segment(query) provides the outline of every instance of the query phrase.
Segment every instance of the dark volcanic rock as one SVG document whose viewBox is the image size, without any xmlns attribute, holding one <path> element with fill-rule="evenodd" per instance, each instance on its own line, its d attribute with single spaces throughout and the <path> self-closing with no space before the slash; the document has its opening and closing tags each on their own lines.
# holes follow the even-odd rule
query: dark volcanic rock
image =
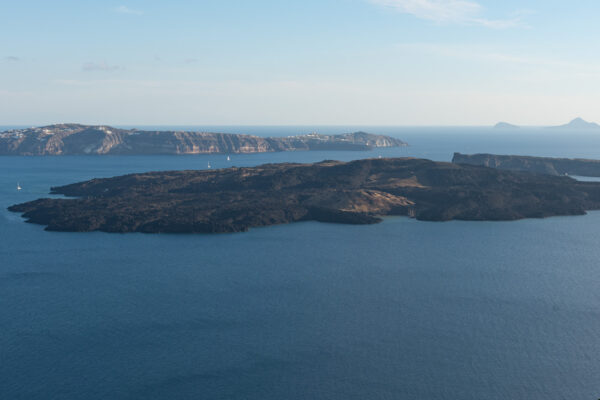
<svg viewBox="0 0 600 400">
<path fill-rule="evenodd" d="M 362 151 L 380 147 L 396 147 L 407 145 L 400 140 L 386 136 L 359 132 L 337 135 L 324 135 L 314 134 L 285 137 L 266 138 L 248 135 L 181 131 L 149 131 L 127 130 L 104 126 L 90 126 L 75 124 L 59 124 L 44 127 L 12 130 L 0 133 L 0 155 L 55 155 L 94 154 L 98 155 L 111 154 L 121 155 L 144 154 L 198 154 L 221 153 L 225 154 L 311 150 L 343 150 Z"/>
<path fill-rule="evenodd" d="M 600 177 L 600 160 L 576 159 L 554 158 L 523 156 L 483 154 L 466 155 L 459 153 L 455 153 L 453 159 L 453 163 L 462 164 L 477 165 L 506 170 L 521 171 L 552 175 L 574 175 L 596 177 Z"/>
<path fill-rule="evenodd" d="M 576 181 L 570 178 L 498 170 L 484 167 L 433 162 L 428 160 L 405 159 L 374 159 L 349 162 L 326 161 L 314 164 L 270 164 L 249 168 L 233 168 L 218 170 L 158 172 L 128 175 L 105 179 L 97 179 L 51 189 L 53 193 L 79 197 L 74 199 L 41 199 L 9 207 L 11 211 L 24 213 L 29 222 L 46 225 L 48 230 L 73 231 L 144 232 L 239 232 L 253 227 L 310 220 L 355 224 L 377 223 L 383 215 L 408 215 L 421 220 L 442 221 L 455 219 L 468 220 L 504 220 L 561 215 L 580 215 L 591 209 L 600 209 L 600 183 Z"/>
</svg>

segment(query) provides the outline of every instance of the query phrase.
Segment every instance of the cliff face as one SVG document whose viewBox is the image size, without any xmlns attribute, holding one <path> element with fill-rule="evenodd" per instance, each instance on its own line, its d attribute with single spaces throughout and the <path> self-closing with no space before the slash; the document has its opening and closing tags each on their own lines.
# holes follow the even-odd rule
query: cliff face
<svg viewBox="0 0 600 400">
<path fill-rule="evenodd" d="M 452 162 L 458 164 L 462 164 L 477 165 L 500 169 L 518 171 L 524 171 L 542 174 L 555 175 L 574 175 L 596 177 L 600 177 L 600 160 L 554 158 L 523 156 L 501 155 L 483 154 L 465 155 L 455 152 Z"/>
<path fill-rule="evenodd" d="M 48 230 L 75 231 L 140 232 L 233 232 L 244 231 L 252 227 L 311 220 L 330 222 L 362 224 L 379 222 L 382 215 L 405 215 L 428 221 L 467 220 L 509 220 L 564 215 L 579 215 L 590 209 L 600 209 L 600 183 L 576 181 L 570 178 L 498 170 L 483 167 L 436 162 L 418 159 L 371 159 L 348 162 L 327 161 L 315 164 L 272 164 L 249 168 L 231 168 L 220 170 L 159 172 L 129 175 L 106 179 L 96 179 L 52 189 L 54 193 L 80 197 L 75 199 L 42 199 L 10 207 L 11 211 L 24 213 L 29 222 L 46 225 Z"/>
<path fill-rule="evenodd" d="M 34 155 L 105 154 L 130 155 L 137 154 L 169 154 L 254 153 L 284 151 L 315 150 L 367 150 L 377 147 L 389 147 L 406 146 L 404 142 L 390 137 L 359 132 L 341 135 L 320 135 L 314 134 L 280 138 L 265 138 L 248 135 L 178 131 L 144 131 L 119 129 L 106 126 L 88 126 L 76 124 L 60 124 L 45 127 L 15 130 L 0 133 L 0 155 Z"/>
</svg>

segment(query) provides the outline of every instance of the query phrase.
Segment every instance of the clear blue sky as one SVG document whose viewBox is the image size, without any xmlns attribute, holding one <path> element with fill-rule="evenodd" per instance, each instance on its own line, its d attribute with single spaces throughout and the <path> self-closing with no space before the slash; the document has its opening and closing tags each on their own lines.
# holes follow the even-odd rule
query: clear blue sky
<svg viewBox="0 0 600 400">
<path fill-rule="evenodd" d="M 134 0 L 125 2 L 69 0 L 3 1 L 0 6 L 0 124 L 40 124 L 60 122 L 123 124 L 272 124 L 449 125 L 486 125 L 502 120 L 520 124 L 559 124 L 577 116 L 600 122 L 600 3 L 596 0 L 501 0 L 212 0 L 180 1 Z"/>
</svg>

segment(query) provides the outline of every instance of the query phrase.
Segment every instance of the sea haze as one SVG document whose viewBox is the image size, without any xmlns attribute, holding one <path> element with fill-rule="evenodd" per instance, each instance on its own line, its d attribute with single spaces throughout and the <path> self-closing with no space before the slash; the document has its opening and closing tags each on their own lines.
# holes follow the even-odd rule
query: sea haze
<svg viewBox="0 0 600 400">
<path fill-rule="evenodd" d="M 0 157 L 0 399 L 9 399 L 278 399 L 485 399 L 498 400 L 597 399 L 600 392 L 600 297 L 596 283 L 600 282 L 600 211 L 584 216 L 510 222 L 467 222 L 427 223 L 404 218 L 387 218 L 382 224 L 365 226 L 305 223 L 256 229 L 240 234 L 200 235 L 167 235 L 47 232 L 6 210 L 9 205 L 47 196 L 50 187 L 98 177 L 158 170 L 216 168 L 278 162 L 311 162 L 326 159 L 414 156 L 449 162 L 454 151 L 569 157 L 600 158 L 600 134 L 527 128 L 507 132 L 484 128 L 305 127 L 203 127 L 208 130 L 278 136 L 310 132 L 337 133 L 360 130 L 400 137 L 411 145 L 407 148 L 379 149 L 369 152 L 304 152 L 234 155 L 229 163 L 224 155 L 172 156 L 100 156 Z"/>
</svg>

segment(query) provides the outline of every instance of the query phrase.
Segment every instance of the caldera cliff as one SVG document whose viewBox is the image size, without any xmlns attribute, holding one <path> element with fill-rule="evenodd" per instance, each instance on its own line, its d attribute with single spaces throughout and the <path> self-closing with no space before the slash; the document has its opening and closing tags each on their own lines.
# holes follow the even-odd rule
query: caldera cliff
<svg viewBox="0 0 600 400">
<path fill-rule="evenodd" d="M 226 154 L 276 152 L 283 151 L 336 150 L 361 151 L 377 148 L 407 146 L 403 141 L 387 136 L 358 132 L 336 135 L 311 134 L 294 136 L 268 138 L 250 135 L 187 131 L 148 131 L 132 129 L 128 130 L 105 126 L 92 126 L 76 124 L 58 124 L 38 128 L 14 129 L 0 133 L 0 155 L 107 155 L 172 154 L 202 154 L 221 153 Z"/>
</svg>

